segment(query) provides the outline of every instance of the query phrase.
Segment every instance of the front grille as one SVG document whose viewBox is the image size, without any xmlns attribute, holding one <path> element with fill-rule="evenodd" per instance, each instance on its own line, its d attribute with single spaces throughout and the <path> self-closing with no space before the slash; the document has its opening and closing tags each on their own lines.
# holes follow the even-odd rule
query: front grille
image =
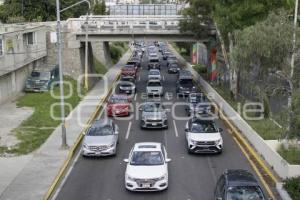
<svg viewBox="0 0 300 200">
<path fill-rule="evenodd" d="M 154 185 L 157 180 L 155 179 L 135 179 L 135 181 L 138 185 L 147 184 Z"/>
<path fill-rule="evenodd" d="M 108 149 L 108 147 L 106 146 L 89 146 L 89 149 L 92 151 L 102 151 Z"/>
<path fill-rule="evenodd" d="M 155 124 L 155 122 L 158 123 L 162 123 L 162 120 L 160 119 L 149 119 L 146 121 L 150 123 L 154 122 Z"/>
<path fill-rule="evenodd" d="M 213 141 L 198 141 L 197 140 L 196 145 L 215 145 L 215 142 Z"/>
</svg>

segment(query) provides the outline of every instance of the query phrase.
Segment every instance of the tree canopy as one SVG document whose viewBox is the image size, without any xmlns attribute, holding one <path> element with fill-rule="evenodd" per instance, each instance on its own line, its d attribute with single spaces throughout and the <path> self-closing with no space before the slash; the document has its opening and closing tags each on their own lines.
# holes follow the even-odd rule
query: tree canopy
<svg viewBox="0 0 300 200">
<path fill-rule="evenodd" d="M 0 20 L 5 23 L 14 21 L 10 19 L 23 19 L 23 21 L 52 21 L 56 20 L 56 0 L 22 0 L 24 1 L 18 0 L 5 0 L 3 5 L 0 6 Z M 83 3 L 68 10 L 62 12 L 61 17 L 63 20 L 72 17 L 78 17 L 87 13 L 88 9 L 88 5 Z M 60 0 L 62 9 L 79 1 L 77 0 Z M 94 10 L 98 11 L 98 7 L 101 7 L 101 11 L 103 6 L 101 2 Z"/>
</svg>

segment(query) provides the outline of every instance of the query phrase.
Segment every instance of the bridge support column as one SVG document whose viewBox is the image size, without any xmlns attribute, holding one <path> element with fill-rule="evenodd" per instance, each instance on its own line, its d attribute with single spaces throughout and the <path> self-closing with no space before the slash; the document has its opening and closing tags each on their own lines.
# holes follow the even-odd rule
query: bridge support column
<svg viewBox="0 0 300 200">
<path fill-rule="evenodd" d="M 98 41 L 96 42 L 92 42 L 91 47 L 92 45 L 92 50 L 94 58 L 98 61 L 100 62 L 107 67 L 107 68 L 111 66 L 112 64 L 111 56 L 109 50 L 109 42 L 105 41 L 105 42 Z"/>
</svg>

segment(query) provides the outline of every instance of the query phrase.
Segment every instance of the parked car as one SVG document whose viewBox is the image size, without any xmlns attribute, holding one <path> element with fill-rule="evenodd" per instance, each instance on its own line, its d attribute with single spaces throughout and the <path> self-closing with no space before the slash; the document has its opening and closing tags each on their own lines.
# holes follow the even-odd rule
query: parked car
<svg viewBox="0 0 300 200">
<path fill-rule="evenodd" d="M 141 124 L 141 128 L 168 128 L 168 120 L 166 110 L 163 105 L 162 106 L 160 102 L 153 102 L 149 101 L 151 102 L 146 102 L 140 106 L 139 110 L 142 111 L 142 112 L 141 117 L 142 115 Z"/>
<path fill-rule="evenodd" d="M 122 76 L 119 82 L 119 92 L 121 93 L 130 94 L 134 94 L 136 93 L 136 89 L 135 80 L 133 77 L 129 76 Z"/>
<path fill-rule="evenodd" d="M 184 70 L 180 70 L 179 72 L 178 79 L 176 85 L 176 90 L 177 94 L 182 95 L 189 95 L 191 93 L 195 93 L 196 91 L 196 87 L 194 85 L 193 81 L 193 77 L 190 71 Z"/>
<path fill-rule="evenodd" d="M 211 106 L 206 97 L 203 93 L 191 93 L 188 97 L 187 102 L 188 104 L 186 108 L 187 115 L 189 116 L 193 114 L 194 115 L 199 114 L 210 113 L 211 111 Z"/>
<path fill-rule="evenodd" d="M 50 66 L 48 67 L 40 67 L 36 68 L 32 71 L 30 75 L 27 79 L 25 83 L 25 91 L 28 92 L 44 92 L 49 90 L 54 82 L 57 86 L 58 85 L 59 75 L 59 71 L 58 66 Z"/>
<path fill-rule="evenodd" d="M 221 135 L 222 129 L 220 129 L 216 128 L 215 122 L 211 119 L 213 117 L 209 115 L 203 115 L 199 118 L 198 117 L 194 117 L 187 122 L 186 125 L 185 129 L 187 144 L 187 149 L 189 153 L 222 153 L 223 145 L 223 140 Z"/>
<path fill-rule="evenodd" d="M 104 156 L 115 155 L 117 151 L 117 147 L 119 130 L 118 126 L 111 120 L 109 119 L 104 119 L 102 120 L 97 120 L 93 122 L 93 123 L 86 133 L 83 140 L 82 145 L 82 155 L 85 156 Z"/>
<path fill-rule="evenodd" d="M 109 117 L 116 116 L 129 116 L 131 110 L 130 101 L 126 95 L 120 95 L 114 94 L 108 99 L 107 104 L 107 114 Z"/>
<path fill-rule="evenodd" d="M 172 160 L 168 158 L 166 149 L 161 143 L 147 142 L 141 143 L 136 143 L 129 153 L 129 158 L 124 160 L 127 164 L 125 174 L 125 186 L 127 190 L 134 191 L 160 191 L 164 190 L 168 188 L 168 163 Z"/>
<path fill-rule="evenodd" d="M 149 79 L 146 87 L 146 91 L 148 96 L 153 95 L 157 95 L 162 96 L 163 94 L 163 88 L 162 84 L 160 80 L 156 80 L 150 79 L 150 81 Z"/>
<path fill-rule="evenodd" d="M 121 75 L 124 76 L 131 76 L 135 78 L 136 76 L 137 70 L 135 66 L 136 65 L 125 65 L 121 70 Z"/>
<path fill-rule="evenodd" d="M 231 170 L 226 170 L 220 177 L 217 182 L 214 194 L 214 199 L 217 200 L 230 200 L 239 199 L 243 200 L 246 199 L 261 200 L 265 200 L 267 199 L 263 192 L 263 191 L 253 174 L 245 170 L 239 169 L 229 169 Z"/>
<path fill-rule="evenodd" d="M 161 75 L 160 70 L 156 69 L 150 69 L 148 73 L 148 80 L 152 79 L 155 80 L 161 80 Z"/>
</svg>

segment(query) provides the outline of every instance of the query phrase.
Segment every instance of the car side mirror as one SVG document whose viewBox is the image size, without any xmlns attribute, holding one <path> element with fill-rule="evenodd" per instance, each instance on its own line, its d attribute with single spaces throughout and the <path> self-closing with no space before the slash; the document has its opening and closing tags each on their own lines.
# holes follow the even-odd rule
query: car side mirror
<svg viewBox="0 0 300 200">
<path fill-rule="evenodd" d="M 218 132 L 223 132 L 223 129 L 221 128 L 217 129 L 220 131 Z"/>
<path fill-rule="evenodd" d="M 166 163 L 171 162 L 171 160 L 172 159 L 168 158 L 164 161 L 166 161 Z"/>
<path fill-rule="evenodd" d="M 129 163 L 129 159 L 125 159 L 123 160 L 125 163 Z"/>
</svg>

